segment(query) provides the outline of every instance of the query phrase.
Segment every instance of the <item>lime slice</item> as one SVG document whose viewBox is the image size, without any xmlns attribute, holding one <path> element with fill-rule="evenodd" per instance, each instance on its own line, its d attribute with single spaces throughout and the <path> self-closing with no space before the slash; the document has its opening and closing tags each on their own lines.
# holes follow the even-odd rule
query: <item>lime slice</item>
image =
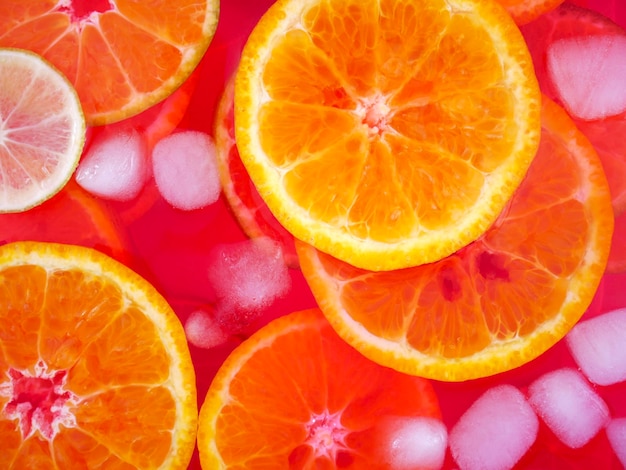
<svg viewBox="0 0 626 470">
<path fill-rule="evenodd" d="M 84 143 L 85 123 L 81 105 L 77 94 L 68 79 L 41 57 L 31 52 L 17 49 L 0 48 L 0 213 L 24 211 L 45 201 L 58 192 L 70 178 L 78 163 Z"/>
</svg>

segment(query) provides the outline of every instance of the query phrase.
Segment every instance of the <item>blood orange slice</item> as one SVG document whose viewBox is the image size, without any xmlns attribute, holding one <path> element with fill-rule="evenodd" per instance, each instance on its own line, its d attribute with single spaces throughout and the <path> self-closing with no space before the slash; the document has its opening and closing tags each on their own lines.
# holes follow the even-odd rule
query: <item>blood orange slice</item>
<svg viewBox="0 0 626 470">
<path fill-rule="evenodd" d="M 293 313 L 275 320 L 258 331 L 233 351 L 223 364 L 213 381 L 201 409 L 198 436 L 198 444 L 202 466 L 206 470 L 220 468 L 350 468 L 393 469 L 393 460 L 387 460 L 402 443 L 393 441 L 388 430 L 392 423 L 397 430 L 405 420 L 423 420 L 436 428 L 441 418 L 436 396 L 429 381 L 399 373 L 369 361 L 339 338 L 319 311 L 315 309 Z M 441 464 L 447 441 L 445 430 L 442 439 L 431 443 L 434 447 L 441 445 Z"/>
</svg>

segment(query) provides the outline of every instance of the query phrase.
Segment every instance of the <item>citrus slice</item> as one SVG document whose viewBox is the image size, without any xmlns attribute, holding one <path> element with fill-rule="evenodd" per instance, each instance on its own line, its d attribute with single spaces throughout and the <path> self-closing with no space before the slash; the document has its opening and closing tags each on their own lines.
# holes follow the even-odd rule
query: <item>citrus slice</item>
<svg viewBox="0 0 626 470">
<path fill-rule="evenodd" d="M 235 349 L 222 365 L 213 381 L 200 411 L 198 434 L 198 447 L 203 469 L 228 468 L 386 468 L 375 454 L 384 444 L 384 428 L 382 424 L 386 419 L 423 418 L 441 420 L 438 403 L 431 385 L 424 379 L 408 376 L 378 365 L 366 359 L 338 337 L 318 309 L 297 312 L 278 318 L 259 330 Z"/>
<path fill-rule="evenodd" d="M 2 444 L 0 468 L 179 468 L 186 469 L 194 448 L 197 419 L 195 376 L 183 329 L 173 311 L 152 286 L 127 268 L 98 251 L 78 246 L 30 242 L 17 242 L 0 247 L 0 376 L 0 440 Z"/>
<path fill-rule="evenodd" d="M 522 25 L 532 21 L 544 14 L 556 8 L 565 1 L 563 0 L 497 0 L 511 15 L 517 24 Z"/>
<path fill-rule="evenodd" d="M 36 207 L 24 212 L 0 214 L 0 244 L 26 240 L 75 244 L 95 248 L 126 264 L 129 260 L 129 245 L 121 225 L 103 201 L 91 195 L 81 188 L 74 180 L 70 179 L 63 189 L 51 199 Z"/>
<path fill-rule="evenodd" d="M 60 69 L 74 85 L 79 94 L 88 125 L 99 125 L 121 120 L 144 110 L 167 97 L 189 76 L 204 54 L 216 30 L 219 11 L 219 0 L 158 0 L 147 3 L 128 0 L 65 1 L 51 0 L 13 0 L 0 3 L 0 46 L 17 47 L 31 50 L 43 56 Z"/>
<path fill-rule="evenodd" d="M 626 36 L 626 31 L 608 18 L 596 12 L 575 5 L 568 2 L 523 27 L 522 31 L 529 47 L 541 89 L 550 97 L 558 101 L 558 95 L 547 71 L 547 51 L 550 45 L 557 41 L 572 38 L 587 38 L 591 36 Z M 594 146 L 602 162 L 611 190 L 613 206 L 617 216 L 626 210 L 626 141 L 622 137 L 626 131 L 626 113 L 619 114 L 601 119 L 588 121 L 573 117 L 574 122 Z"/>
<path fill-rule="evenodd" d="M 504 9 L 496 3 L 473 0 L 353 0 L 338 2 L 315 0 L 282 0 L 271 6 L 250 35 L 237 72 L 235 96 L 236 141 L 241 157 L 258 191 L 281 224 L 297 238 L 358 267 L 374 270 L 389 270 L 431 262 L 450 254 L 478 237 L 493 222 L 519 184 L 536 152 L 540 131 L 540 97 L 528 51 L 519 30 Z"/>
<path fill-rule="evenodd" d="M 236 144 L 234 130 L 234 75 L 227 83 L 217 108 L 214 131 L 218 169 L 224 195 L 235 218 L 246 235 L 251 238 L 266 236 L 279 243 L 286 263 L 290 267 L 298 269 L 299 265 L 292 235 L 278 222 L 261 198 L 251 181 L 245 167 L 242 162 Z"/>
<path fill-rule="evenodd" d="M 617 273 L 626 272 L 626 212 L 624 212 L 615 218 L 615 224 L 610 254 L 607 265 L 607 272 L 612 273 Z"/>
<path fill-rule="evenodd" d="M 0 50 L 0 213 L 24 211 L 48 199 L 58 192 L 70 178 L 78 163 L 84 143 L 85 127 L 81 106 L 75 91 L 67 79 L 45 60 L 31 52 L 6 48 Z"/>
<path fill-rule="evenodd" d="M 302 271 L 321 309 L 341 336 L 370 359 L 404 372 L 447 381 L 459 381 L 491 375 L 515 368 L 540 355 L 564 336 L 586 310 L 594 295 L 606 266 L 614 223 L 608 186 L 599 160 L 592 146 L 578 130 L 562 108 L 544 97 L 542 117 L 543 127 L 540 148 L 527 176 L 507 207 L 492 227 L 475 242 L 439 262 L 403 270 L 374 273 L 352 267 L 303 243 L 296 242 Z"/>
</svg>

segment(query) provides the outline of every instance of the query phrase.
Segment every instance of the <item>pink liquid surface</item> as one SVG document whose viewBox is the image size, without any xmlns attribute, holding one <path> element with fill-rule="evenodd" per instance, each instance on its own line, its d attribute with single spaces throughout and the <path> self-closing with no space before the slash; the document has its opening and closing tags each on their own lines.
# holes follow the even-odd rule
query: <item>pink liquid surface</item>
<svg viewBox="0 0 626 470">
<path fill-rule="evenodd" d="M 216 299 L 206 273 L 210 268 L 209 253 L 214 246 L 246 239 L 222 196 L 218 202 L 204 209 L 188 212 L 174 209 L 159 197 L 152 181 L 138 199 L 130 203 L 107 203 L 112 217 L 127 240 L 130 259 L 123 260 L 153 284 L 168 300 L 183 323 L 194 310 L 201 309 L 210 310 Z M 226 82 L 234 71 L 246 38 L 258 19 L 273 1 L 269 0 L 223 0 L 221 8 L 220 21 L 216 35 L 200 66 L 198 82 L 189 107 L 179 127 L 213 133 L 214 112 Z M 440 402 L 445 423 L 449 430 L 473 401 L 491 386 L 507 383 L 525 390 L 532 381 L 547 371 L 566 366 L 576 366 L 564 343 L 560 342 L 540 358 L 518 369 L 494 377 L 462 383 L 434 383 Z M 603 431 L 582 449 L 572 450 L 561 443 L 542 423 L 537 441 L 516 468 L 531 469 L 601 469 L 622 468 L 614 454 Z M 208 350 L 190 346 L 197 376 L 198 402 L 200 407 L 214 375 L 231 350 L 247 335 L 274 318 L 298 310 L 315 306 L 315 302 L 300 272 L 291 268 L 292 287 L 288 295 L 278 300 L 241 334 L 219 347 Z M 606 275 L 593 303 L 585 315 L 589 317 L 620 307 L 626 307 L 626 274 Z M 626 3 L 622 0 L 575 0 L 576 4 L 602 12 L 626 28 Z M 626 383 L 613 386 L 597 387 L 597 391 L 608 404 L 613 417 L 626 417 Z M 448 451 L 444 468 L 457 468 Z M 190 465 L 192 469 L 200 469 L 197 451 Z M 0 244 L 3 239 L 0 219 Z"/>
</svg>

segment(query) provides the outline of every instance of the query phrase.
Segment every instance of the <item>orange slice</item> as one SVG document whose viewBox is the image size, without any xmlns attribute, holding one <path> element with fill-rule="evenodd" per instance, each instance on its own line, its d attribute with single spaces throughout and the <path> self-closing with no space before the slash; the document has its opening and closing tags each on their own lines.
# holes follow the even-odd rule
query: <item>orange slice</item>
<svg viewBox="0 0 626 470">
<path fill-rule="evenodd" d="M 0 213 L 24 211 L 41 203 L 56 194 L 67 182 L 77 166 L 83 147 L 85 135 L 85 122 L 76 91 L 63 75 L 49 63 L 34 53 L 16 49 L 0 48 Z"/>
<path fill-rule="evenodd" d="M 607 265 L 607 272 L 614 273 L 626 272 L 626 212 L 624 212 L 616 217 L 611 249 Z"/>
<path fill-rule="evenodd" d="M 221 183 L 224 195 L 235 218 L 246 235 L 251 238 L 266 236 L 279 243 L 286 263 L 290 268 L 298 268 L 299 264 L 294 244 L 293 237 L 276 219 L 258 194 L 241 160 L 236 144 L 234 132 L 234 76 L 227 83 L 217 108 L 214 131 L 217 163 Z"/>
<path fill-rule="evenodd" d="M 206 470 L 220 468 L 388 468 L 377 461 L 375 454 L 385 436 L 383 424 L 386 418 L 420 418 L 441 419 L 437 399 L 429 382 L 421 378 L 404 375 L 369 361 L 339 338 L 319 311 L 315 309 L 293 313 L 275 320 L 258 331 L 234 350 L 220 368 L 212 383 L 200 412 L 198 435 L 198 445 L 202 467 Z"/>
<path fill-rule="evenodd" d="M 497 217 L 523 177 L 538 147 L 540 97 L 528 50 L 516 25 L 500 4 L 475 0 L 352 0 L 337 2 L 314 0 L 278 0 L 259 21 L 245 46 L 236 79 L 235 114 L 237 146 L 251 179 L 275 216 L 294 236 L 353 265 L 372 270 L 390 270 L 434 261 L 450 254 L 480 236 Z"/>
<path fill-rule="evenodd" d="M 563 0 L 497 0 L 511 15 L 517 24 L 522 25 L 532 21 L 544 14 L 556 8 L 565 1 Z"/>
<path fill-rule="evenodd" d="M 27 211 L 18 213 L 0 214 L 0 244 L 25 240 L 74 244 L 95 248 L 126 264 L 130 260 L 128 242 L 120 223 L 114 216 L 103 201 L 89 194 L 71 179 L 57 195 L 40 205 Z"/>
<path fill-rule="evenodd" d="M 173 311 L 153 287 L 129 269 L 97 251 L 77 246 L 29 242 L 17 242 L 0 247 L 0 408 L 0 468 L 137 468 L 187 468 L 194 448 L 197 419 L 195 376 L 183 329 Z"/>
<path fill-rule="evenodd" d="M 144 110 L 168 96 L 187 78 L 203 56 L 216 30 L 219 11 L 219 0 L 158 0 L 147 3 L 128 0 L 59 1 L 55 0 L 13 0 L 0 2 L 0 46 L 17 47 L 31 50 L 43 56 L 60 69 L 74 85 L 79 94 L 88 125 L 99 125 L 121 120 Z"/>
<path fill-rule="evenodd" d="M 370 359 L 404 372 L 449 381 L 459 381 L 491 375 L 515 368 L 540 355 L 565 335 L 590 304 L 606 266 L 614 224 L 608 185 L 599 160 L 592 146 L 561 108 L 546 98 L 543 105 L 543 128 L 540 148 L 527 176 L 509 204 L 493 226 L 475 242 L 439 262 L 408 269 L 382 273 L 374 273 L 352 267 L 302 243 L 296 243 L 303 273 L 321 309 L 341 336 Z"/>
</svg>

